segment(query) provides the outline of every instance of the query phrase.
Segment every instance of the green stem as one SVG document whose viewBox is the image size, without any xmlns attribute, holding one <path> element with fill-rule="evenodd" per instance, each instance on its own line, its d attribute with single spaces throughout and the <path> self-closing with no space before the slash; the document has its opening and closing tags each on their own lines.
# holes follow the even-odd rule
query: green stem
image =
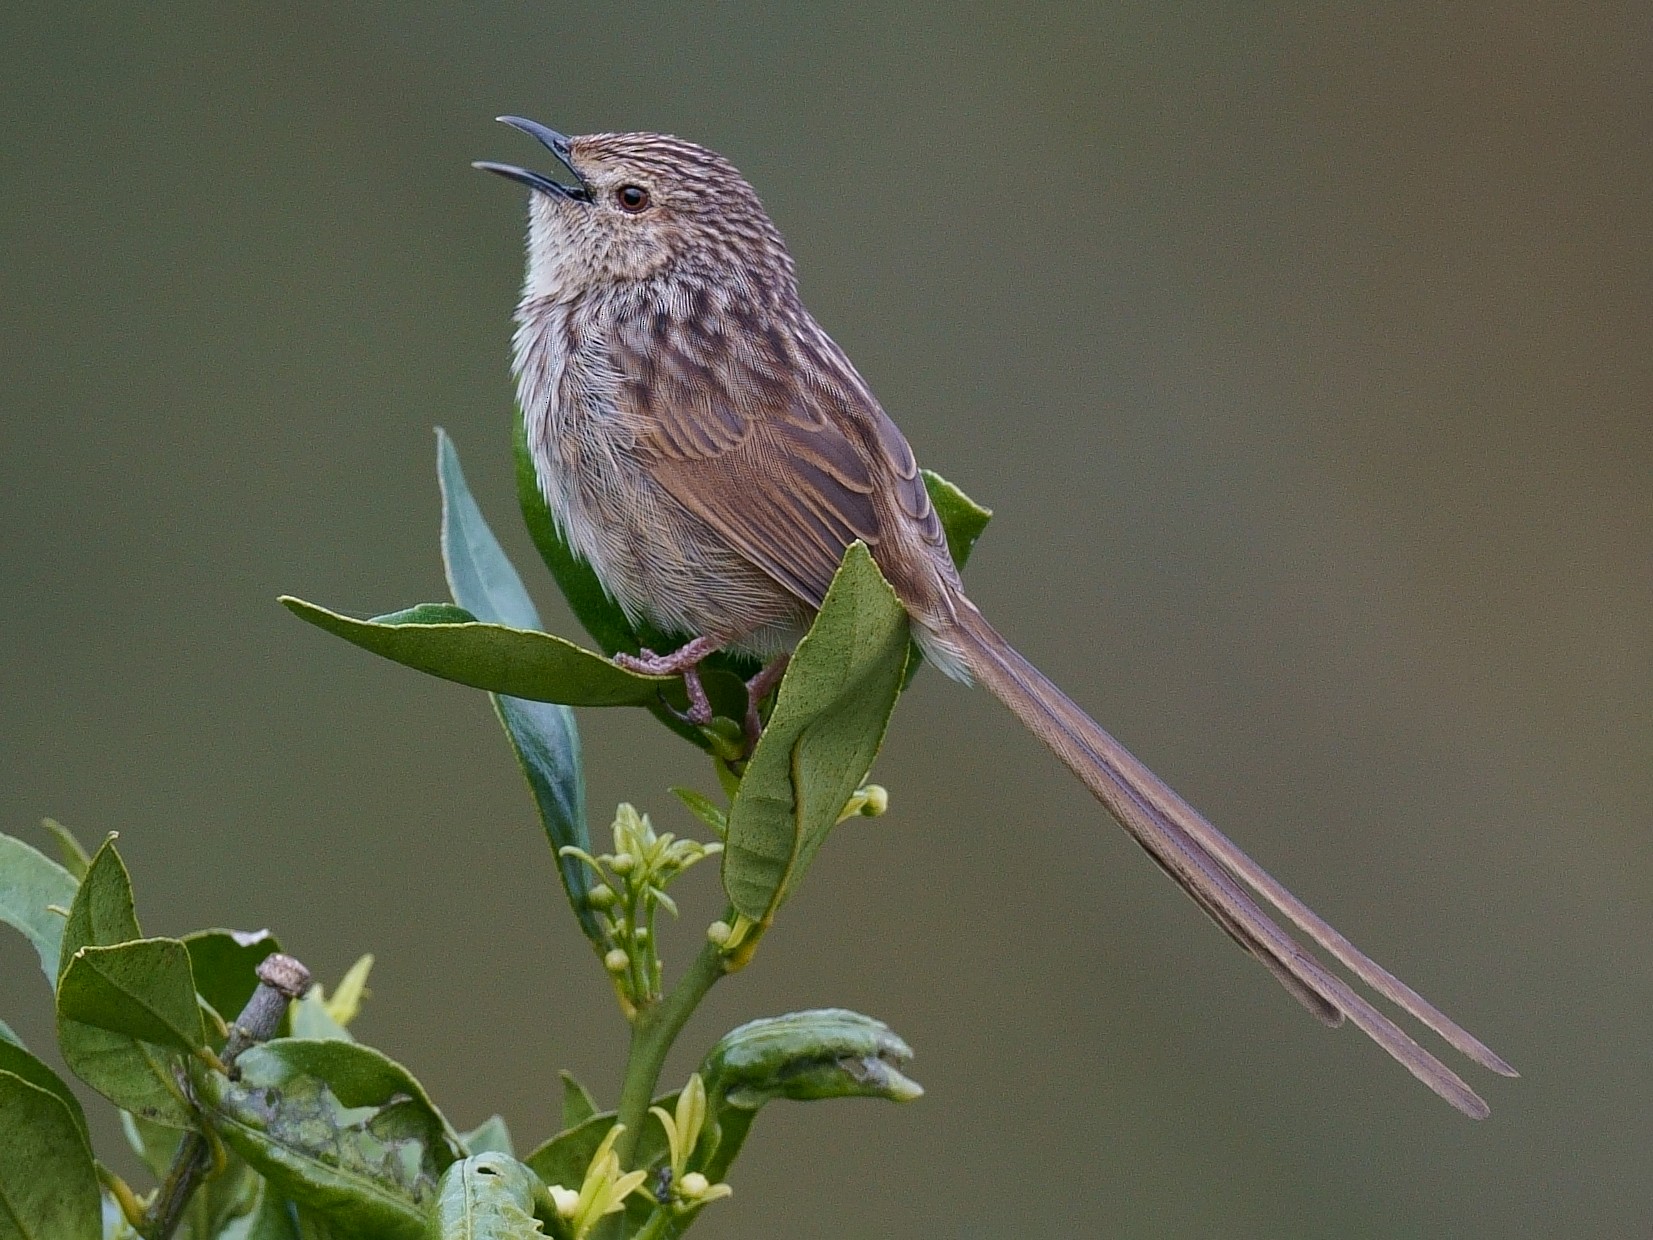
<svg viewBox="0 0 1653 1240">
<path fill-rule="evenodd" d="M 668 1207 L 661 1206 L 656 1209 L 642 1229 L 636 1232 L 632 1240 L 662 1240 L 671 1234 L 672 1214 Z"/>
<path fill-rule="evenodd" d="M 94 1161 L 94 1168 L 100 1184 L 118 1206 L 126 1221 L 135 1233 L 144 1224 L 144 1207 L 127 1183 L 117 1174 L 99 1162 Z"/>
<path fill-rule="evenodd" d="M 757 1112 L 735 1107 L 723 1107 L 720 1094 L 716 1111 L 723 1116 L 717 1145 L 701 1170 L 713 1184 L 723 1180 L 743 1145 Z"/>
<path fill-rule="evenodd" d="M 617 1121 L 625 1126 L 615 1146 L 622 1168 L 630 1169 L 658 1080 L 671 1046 L 701 1001 L 727 969 L 720 947 L 708 941 L 669 995 L 660 1002 L 640 1010 L 634 1019 L 627 1067 L 621 1093 Z"/>
<path fill-rule="evenodd" d="M 659 999 L 663 992 L 663 968 L 658 950 L 658 942 L 655 936 L 658 905 L 652 900 L 648 902 L 646 923 L 647 935 L 647 951 L 645 955 L 645 966 L 648 977 L 649 988 L 648 993 L 651 999 Z"/>
<path fill-rule="evenodd" d="M 633 1000 L 640 1010 L 646 1008 L 652 998 L 647 979 L 647 949 L 639 943 L 638 935 L 640 898 L 634 891 L 628 898 L 626 907 L 625 924 L 628 934 L 628 974 L 631 979 Z"/>
</svg>

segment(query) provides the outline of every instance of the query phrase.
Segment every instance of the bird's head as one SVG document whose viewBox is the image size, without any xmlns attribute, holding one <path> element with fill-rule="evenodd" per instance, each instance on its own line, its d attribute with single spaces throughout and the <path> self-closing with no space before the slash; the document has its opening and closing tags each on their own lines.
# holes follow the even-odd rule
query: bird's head
<svg viewBox="0 0 1653 1240">
<path fill-rule="evenodd" d="M 787 248 L 752 188 L 731 163 L 713 151 L 675 137 L 650 133 L 614 133 L 569 137 L 518 116 L 499 120 L 537 139 L 562 165 L 559 178 L 513 165 L 480 160 L 474 166 L 524 184 L 531 190 L 526 299 L 572 299 L 588 292 L 679 273 L 713 278 L 722 283 L 793 286 L 793 267 Z"/>
</svg>

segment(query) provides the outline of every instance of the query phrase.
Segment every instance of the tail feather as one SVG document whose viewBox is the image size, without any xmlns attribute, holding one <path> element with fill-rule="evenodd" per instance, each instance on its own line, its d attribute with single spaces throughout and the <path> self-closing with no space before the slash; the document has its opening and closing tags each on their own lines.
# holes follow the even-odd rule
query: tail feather
<svg viewBox="0 0 1653 1240">
<path fill-rule="evenodd" d="M 1329 1026 L 1339 1024 L 1345 1016 L 1441 1097 L 1472 1118 L 1484 1118 L 1490 1110 L 1466 1083 L 1282 930 L 1244 888 L 1241 880 L 1357 976 L 1478 1063 L 1504 1075 L 1517 1075 L 1504 1060 L 1368 957 L 1260 867 L 1142 764 L 1004 640 L 970 603 L 961 600 L 953 623 L 937 636 L 958 649 L 974 678 L 990 690 L 1080 778 L 1124 828 L 1227 934 L 1263 963 L 1302 1004 Z"/>
</svg>

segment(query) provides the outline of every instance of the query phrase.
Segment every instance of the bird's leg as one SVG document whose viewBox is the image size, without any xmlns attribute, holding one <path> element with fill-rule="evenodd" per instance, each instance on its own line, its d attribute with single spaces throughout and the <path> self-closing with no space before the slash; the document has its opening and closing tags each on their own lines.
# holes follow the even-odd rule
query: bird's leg
<svg viewBox="0 0 1653 1240">
<path fill-rule="evenodd" d="M 670 654 L 658 655 L 645 649 L 637 655 L 622 653 L 614 654 L 612 661 L 623 669 L 645 675 L 664 675 L 681 674 L 689 701 L 689 709 L 685 716 L 689 722 L 702 726 L 712 722 L 712 710 L 698 671 L 698 665 L 706 657 L 720 648 L 719 640 L 701 635 Z"/>
<path fill-rule="evenodd" d="M 779 682 L 789 663 L 791 653 L 782 653 L 774 658 L 746 683 L 748 702 L 744 723 L 746 752 L 749 756 L 755 749 L 762 727 L 762 721 L 759 711 L 760 704 Z"/>
</svg>

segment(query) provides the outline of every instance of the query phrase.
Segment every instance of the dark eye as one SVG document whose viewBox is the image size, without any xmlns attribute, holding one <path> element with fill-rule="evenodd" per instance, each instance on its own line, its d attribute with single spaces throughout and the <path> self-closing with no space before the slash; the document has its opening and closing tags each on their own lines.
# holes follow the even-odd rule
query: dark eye
<svg viewBox="0 0 1653 1240">
<path fill-rule="evenodd" d="M 619 188 L 616 195 L 619 204 L 623 210 L 633 213 L 640 212 L 648 207 L 650 200 L 650 196 L 647 190 L 637 185 L 626 185 Z"/>
</svg>

